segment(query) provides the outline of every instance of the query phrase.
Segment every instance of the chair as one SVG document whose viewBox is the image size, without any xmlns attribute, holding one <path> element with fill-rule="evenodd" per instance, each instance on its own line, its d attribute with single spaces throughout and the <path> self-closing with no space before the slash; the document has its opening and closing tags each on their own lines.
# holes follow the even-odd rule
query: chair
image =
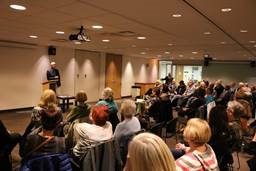
<svg viewBox="0 0 256 171">
<path fill-rule="evenodd" d="M 84 154 L 81 160 L 81 171 L 113 171 L 113 170 L 117 171 L 122 170 L 122 163 L 118 146 L 117 142 L 114 138 L 110 140 L 104 141 L 90 147 L 88 147 L 88 149 Z"/>
<path fill-rule="evenodd" d="M 162 137 L 162 130 L 165 124 L 165 122 L 161 122 L 154 125 L 154 126 L 150 128 L 150 132 L 159 136 L 160 137 Z"/>
<path fill-rule="evenodd" d="M 166 143 L 166 139 L 169 138 L 173 137 L 174 135 L 176 138 L 175 137 L 177 143 L 177 139 L 176 133 L 177 133 L 176 129 L 178 118 L 175 118 L 169 121 L 165 124 L 165 132 L 164 139 Z"/>
</svg>

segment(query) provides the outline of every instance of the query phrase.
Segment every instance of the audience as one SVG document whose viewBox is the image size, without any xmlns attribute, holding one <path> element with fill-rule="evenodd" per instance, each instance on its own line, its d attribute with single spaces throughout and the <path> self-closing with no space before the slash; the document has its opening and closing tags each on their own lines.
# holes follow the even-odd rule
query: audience
<svg viewBox="0 0 256 171">
<path fill-rule="evenodd" d="M 129 145 L 129 149 L 128 152 L 126 165 L 124 169 L 124 171 L 176 171 L 176 168 L 174 160 L 172 156 L 168 147 L 161 138 L 153 134 L 149 133 L 141 133 L 133 138 Z"/>
<path fill-rule="evenodd" d="M 178 170 L 218 170 L 218 163 L 214 152 L 210 145 L 206 144 L 208 143 L 211 137 L 211 130 L 207 122 L 201 119 L 197 118 L 193 118 L 188 121 L 183 133 L 185 141 L 189 144 L 189 147 L 187 147 L 183 144 L 177 144 L 177 148 L 179 149 L 183 149 L 187 152 L 183 156 L 176 160 L 176 163 Z"/>
<path fill-rule="evenodd" d="M 82 90 L 76 94 L 76 102 L 79 104 L 76 106 L 67 114 L 66 119 L 67 122 L 75 122 L 73 121 L 80 122 L 87 121 L 90 113 L 91 107 L 90 105 L 86 103 L 87 99 L 87 97 L 86 93 Z"/>
<path fill-rule="evenodd" d="M 233 145 L 234 145 L 237 140 L 234 135 L 234 131 L 229 127 L 228 122 L 228 118 L 226 110 L 224 106 L 217 105 L 211 109 L 209 116 L 209 125 L 211 129 L 211 133 L 212 135 L 209 143 L 213 149 L 216 155 L 218 162 L 220 170 L 222 171 L 229 170 L 228 165 L 233 163 L 232 150 Z"/>
<path fill-rule="evenodd" d="M 95 106 L 92 110 L 90 118 L 91 118 L 93 124 L 85 123 L 78 123 L 74 125 L 74 133 L 76 137 L 77 142 L 74 148 L 73 147 L 73 152 L 76 157 L 79 158 L 85 153 L 87 148 L 91 145 L 96 144 L 102 141 L 111 139 L 113 134 L 112 130 L 112 126 L 110 122 L 106 121 L 108 120 L 108 107 L 103 105 L 99 105 L 101 106 Z"/>
<path fill-rule="evenodd" d="M 18 133 L 13 133 L 7 130 L 5 126 L 1 120 L 0 121 L 0 168 L 4 170 L 5 171 L 12 171 L 12 161 L 11 161 L 9 156 L 10 156 L 12 151 L 17 144 L 21 141 L 21 135 Z"/>
<path fill-rule="evenodd" d="M 102 94 L 103 98 L 103 99 L 96 103 L 98 104 L 95 105 L 104 105 L 108 107 L 108 112 L 109 116 L 108 118 L 110 122 L 112 125 L 113 132 L 114 132 L 117 125 L 120 122 L 117 115 L 118 109 L 117 105 L 114 101 L 114 97 L 113 90 L 110 88 L 108 87 L 104 89 Z"/>
<path fill-rule="evenodd" d="M 65 145 L 65 141 L 64 137 L 58 137 L 54 136 L 54 132 L 55 128 L 57 128 L 59 124 L 61 124 L 62 119 L 62 115 L 55 104 L 52 103 L 47 105 L 49 106 L 45 106 L 45 109 L 41 110 L 40 116 L 41 116 L 42 131 L 36 134 L 30 135 L 27 136 L 20 149 L 20 156 L 24 158 L 26 158 L 40 154 L 49 153 L 57 153 L 66 152 Z"/>
<path fill-rule="evenodd" d="M 47 105 L 54 103 L 52 104 L 57 104 L 57 98 L 55 92 L 52 90 L 48 89 L 46 90 L 45 90 L 41 96 L 40 100 L 38 104 L 38 105 L 33 108 L 31 116 L 31 120 L 25 131 L 25 134 L 24 132 L 23 137 L 25 137 L 30 133 L 36 129 L 42 126 L 41 123 L 41 112 L 49 106 Z M 59 108 L 56 109 L 60 112 L 61 112 L 61 109 Z"/>
<path fill-rule="evenodd" d="M 118 124 L 116 128 L 114 133 L 114 137 L 119 138 L 122 136 L 128 135 L 134 133 L 135 133 L 141 130 L 141 126 L 139 121 L 137 117 L 134 117 L 136 110 L 136 105 L 134 101 L 130 100 L 124 100 L 126 101 L 122 102 L 120 112 L 124 120 Z"/>
</svg>

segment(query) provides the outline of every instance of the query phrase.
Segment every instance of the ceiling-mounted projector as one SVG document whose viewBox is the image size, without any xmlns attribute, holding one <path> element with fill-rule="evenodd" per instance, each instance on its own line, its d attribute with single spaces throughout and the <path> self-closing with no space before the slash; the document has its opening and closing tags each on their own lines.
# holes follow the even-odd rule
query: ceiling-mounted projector
<svg viewBox="0 0 256 171">
<path fill-rule="evenodd" d="M 90 42 L 91 40 L 89 36 L 87 35 L 85 30 L 83 26 L 81 26 L 79 33 L 75 34 L 70 34 L 69 39 L 69 40 L 74 41 L 86 42 Z"/>
</svg>

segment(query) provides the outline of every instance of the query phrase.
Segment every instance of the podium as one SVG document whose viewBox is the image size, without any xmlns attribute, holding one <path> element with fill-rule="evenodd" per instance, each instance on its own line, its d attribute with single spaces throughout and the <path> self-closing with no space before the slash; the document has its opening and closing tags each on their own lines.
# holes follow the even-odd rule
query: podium
<svg viewBox="0 0 256 171">
<path fill-rule="evenodd" d="M 42 90 L 44 91 L 48 89 L 52 89 L 55 90 L 57 85 L 57 81 L 59 80 L 49 80 L 47 81 L 42 83 Z M 54 86 L 54 87 L 51 86 L 55 85 Z"/>
</svg>

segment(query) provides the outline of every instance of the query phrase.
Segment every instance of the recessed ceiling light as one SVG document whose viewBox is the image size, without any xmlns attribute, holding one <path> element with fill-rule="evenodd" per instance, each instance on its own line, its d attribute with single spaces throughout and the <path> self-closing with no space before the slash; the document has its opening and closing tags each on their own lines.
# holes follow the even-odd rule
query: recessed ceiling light
<svg viewBox="0 0 256 171">
<path fill-rule="evenodd" d="M 224 41 L 222 42 L 219 43 L 221 44 L 228 44 Z"/>
<path fill-rule="evenodd" d="M 56 31 L 56 34 L 65 34 L 65 32 L 63 31 Z"/>
<path fill-rule="evenodd" d="M 222 8 L 221 11 L 224 12 L 229 12 L 233 9 L 229 8 Z"/>
<path fill-rule="evenodd" d="M 22 10 L 20 11 L 26 10 L 26 7 L 21 5 L 13 4 L 12 3 L 9 7 L 16 10 Z"/>
<path fill-rule="evenodd" d="M 135 45 L 130 46 L 134 48 L 137 46 Z"/>
<path fill-rule="evenodd" d="M 204 32 L 205 35 L 210 35 L 212 33 L 210 32 Z"/>
<path fill-rule="evenodd" d="M 33 38 L 34 39 L 38 38 L 38 36 L 34 35 L 30 35 L 29 38 Z"/>
<path fill-rule="evenodd" d="M 198 54 L 198 52 L 194 51 L 193 50 L 192 54 Z"/>
<path fill-rule="evenodd" d="M 256 43 L 256 41 L 251 40 L 251 41 L 248 42 L 250 43 Z"/>
<path fill-rule="evenodd" d="M 103 39 L 102 42 L 109 42 L 111 41 L 107 39 Z"/>
<path fill-rule="evenodd" d="M 74 41 L 74 44 L 78 45 L 83 44 L 79 41 Z"/>
<path fill-rule="evenodd" d="M 146 53 L 147 52 L 142 52 L 139 54 L 145 55 Z"/>
<path fill-rule="evenodd" d="M 136 38 L 140 40 L 145 40 L 147 38 L 143 36 L 139 36 L 139 37 Z"/>
<path fill-rule="evenodd" d="M 184 55 L 180 54 L 179 57 L 184 57 Z"/>
<path fill-rule="evenodd" d="M 247 33 L 249 31 L 247 30 L 240 30 L 241 33 Z"/>
<path fill-rule="evenodd" d="M 167 52 L 163 52 L 166 54 L 170 54 L 170 52 L 166 51 Z"/>
<path fill-rule="evenodd" d="M 97 29 L 102 29 L 104 27 L 100 25 L 93 25 L 92 28 Z"/>
<path fill-rule="evenodd" d="M 168 46 L 173 46 L 173 44 L 171 43 L 169 43 Z"/>
<path fill-rule="evenodd" d="M 180 14 L 172 14 L 172 17 L 177 18 L 182 17 L 182 15 Z"/>
</svg>

